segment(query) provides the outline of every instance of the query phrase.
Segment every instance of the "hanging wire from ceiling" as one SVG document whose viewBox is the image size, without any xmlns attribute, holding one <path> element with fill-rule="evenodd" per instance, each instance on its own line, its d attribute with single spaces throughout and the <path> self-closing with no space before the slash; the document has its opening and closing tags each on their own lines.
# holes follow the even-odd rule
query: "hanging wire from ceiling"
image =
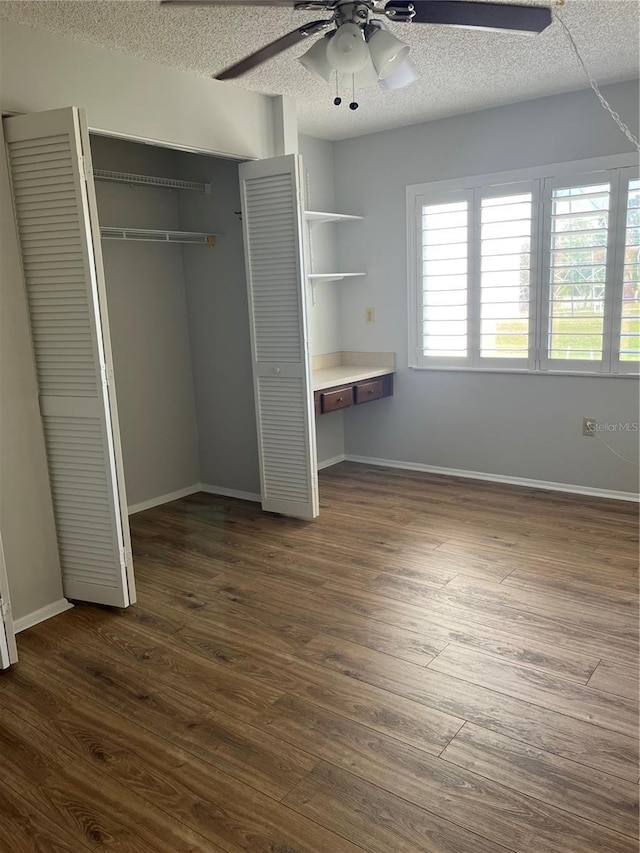
<svg viewBox="0 0 640 853">
<path fill-rule="evenodd" d="M 632 460 L 621 454 L 607 443 L 597 432 L 592 433 L 609 451 L 627 463 L 636 467 L 640 467 L 640 464 Z"/>
<path fill-rule="evenodd" d="M 587 67 L 574 38 L 567 25 L 558 12 L 558 8 L 564 6 L 564 0 L 558 0 L 556 7 L 553 10 L 553 15 L 560 24 L 569 42 L 573 52 L 589 83 L 604 109 L 608 112 L 618 127 L 640 153 L 640 143 L 638 139 L 629 128 L 622 120 L 620 116 L 610 105 L 601 92 L 597 82 L 592 76 Z"/>
</svg>

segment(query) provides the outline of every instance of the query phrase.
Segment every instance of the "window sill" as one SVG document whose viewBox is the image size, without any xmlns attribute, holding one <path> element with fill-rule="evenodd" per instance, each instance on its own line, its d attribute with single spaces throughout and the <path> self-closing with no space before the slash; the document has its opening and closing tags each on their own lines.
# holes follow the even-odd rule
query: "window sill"
<svg viewBox="0 0 640 853">
<path fill-rule="evenodd" d="M 502 374 L 513 375 L 546 376 L 561 376 L 597 378 L 640 379 L 640 373 L 623 373 L 619 374 L 581 371 L 548 371 L 506 368 L 483 368 L 463 367 L 408 365 L 409 369 L 419 371 L 438 372 Z"/>
</svg>

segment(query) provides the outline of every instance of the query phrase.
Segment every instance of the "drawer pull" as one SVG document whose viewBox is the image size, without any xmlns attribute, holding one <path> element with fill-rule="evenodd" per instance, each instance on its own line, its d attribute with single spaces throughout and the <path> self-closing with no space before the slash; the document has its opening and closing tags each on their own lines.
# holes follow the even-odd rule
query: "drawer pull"
<svg viewBox="0 0 640 853">
<path fill-rule="evenodd" d="M 338 397 L 336 401 L 336 402 L 341 403 L 339 402 L 343 402 L 343 397 Z"/>
</svg>

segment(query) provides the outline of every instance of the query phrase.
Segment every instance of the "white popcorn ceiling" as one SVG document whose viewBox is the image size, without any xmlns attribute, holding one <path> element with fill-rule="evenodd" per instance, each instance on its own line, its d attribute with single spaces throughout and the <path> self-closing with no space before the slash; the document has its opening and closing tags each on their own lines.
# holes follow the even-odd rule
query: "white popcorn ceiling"
<svg viewBox="0 0 640 853">
<path fill-rule="evenodd" d="M 588 85 L 558 22 L 536 37 L 401 23 L 389 24 L 392 31 L 409 45 L 421 79 L 402 91 L 382 91 L 376 86 L 358 91 L 359 110 L 348 110 L 351 93 L 346 77 L 342 88 L 343 104 L 334 107 L 335 88 L 303 68 L 296 60 L 312 43 L 307 40 L 233 82 L 218 83 L 227 86 L 239 85 L 260 93 L 293 95 L 296 99 L 301 132 L 322 138 L 336 140 L 495 106 L 583 88 Z M 163 7 L 155 0 L 0 0 L 0 17 L 205 76 L 213 74 L 305 22 L 326 17 L 324 12 L 295 11 L 291 8 L 205 7 Z M 601 84 L 639 77 L 640 0 L 568 0 L 559 10 L 574 37 L 593 76 Z M 522 4 L 543 5 L 542 0 L 519 0 Z"/>
</svg>

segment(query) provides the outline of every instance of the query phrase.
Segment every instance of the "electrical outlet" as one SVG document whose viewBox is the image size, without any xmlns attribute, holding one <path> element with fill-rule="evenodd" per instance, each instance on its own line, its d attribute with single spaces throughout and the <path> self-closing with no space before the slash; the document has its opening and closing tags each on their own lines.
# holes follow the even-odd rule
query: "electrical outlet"
<svg viewBox="0 0 640 853">
<path fill-rule="evenodd" d="M 365 320 L 366 324 L 375 324 L 375 310 L 372 306 L 365 309 Z"/>
<path fill-rule="evenodd" d="M 596 421 L 594 418 L 584 417 L 583 420 L 583 425 L 582 432 L 583 436 L 591 437 L 595 437 L 596 431 Z"/>
</svg>

